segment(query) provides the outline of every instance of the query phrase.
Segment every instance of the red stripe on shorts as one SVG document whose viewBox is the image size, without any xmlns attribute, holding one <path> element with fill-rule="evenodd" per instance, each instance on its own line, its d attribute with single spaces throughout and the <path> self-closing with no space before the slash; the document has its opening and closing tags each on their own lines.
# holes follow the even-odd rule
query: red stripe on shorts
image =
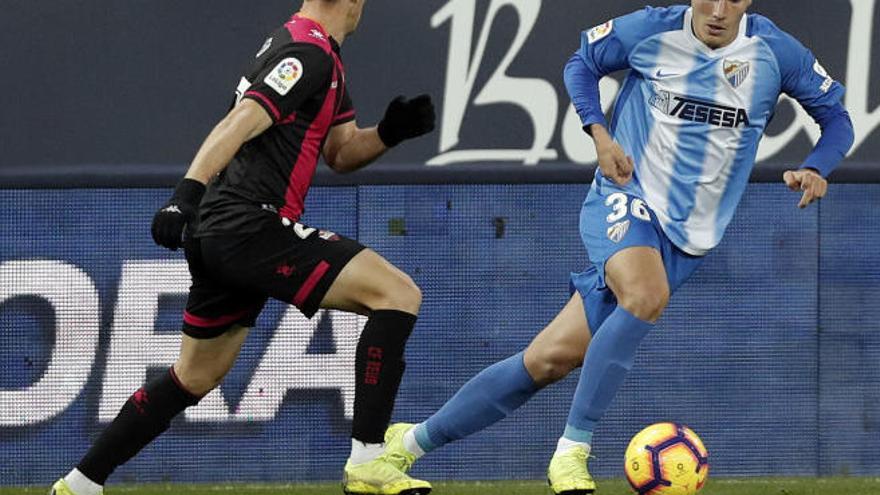
<svg viewBox="0 0 880 495">
<path fill-rule="evenodd" d="M 312 272 L 294 296 L 293 304 L 297 306 L 301 306 L 311 294 L 317 284 L 326 273 L 331 266 L 325 261 L 321 261 Z"/>
<path fill-rule="evenodd" d="M 247 308 L 239 312 L 227 315 L 216 317 L 200 317 L 192 314 L 187 311 L 184 311 L 184 322 L 190 325 L 198 327 L 217 327 L 233 323 L 247 315 L 254 309 L 252 308 Z"/>
</svg>

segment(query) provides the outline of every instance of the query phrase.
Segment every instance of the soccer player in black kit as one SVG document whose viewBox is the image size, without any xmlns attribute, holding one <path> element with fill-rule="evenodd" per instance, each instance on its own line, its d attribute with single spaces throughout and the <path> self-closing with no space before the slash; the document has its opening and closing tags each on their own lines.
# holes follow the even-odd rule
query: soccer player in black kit
<svg viewBox="0 0 880 495">
<path fill-rule="evenodd" d="M 310 318 L 320 308 L 338 309 L 369 316 L 356 349 L 356 385 L 351 454 L 345 466 L 343 488 L 346 493 L 392 495 L 429 493 L 431 485 L 407 476 L 399 461 L 383 452 L 384 435 L 404 369 L 403 349 L 416 321 L 422 294 L 410 277 L 356 241 L 298 223 L 320 153 L 336 172 L 352 172 L 370 163 L 392 146 L 434 130 L 434 108 L 427 94 L 410 100 L 400 97 L 391 102 L 377 127 L 359 129 L 347 90 L 338 45 L 358 26 L 365 0 L 304 0 L 301 10 L 266 40 L 249 72 L 238 85 L 235 104 L 206 139 L 170 200 L 156 213 L 151 230 L 156 243 L 173 250 L 183 247 L 193 280 L 184 316 L 181 352 L 172 368 L 134 393 L 75 469 L 52 486 L 53 495 L 100 495 L 107 476 L 167 429 L 171 420 L 218 385 L 234 363 L 250 328 L 269 297 L 293 304 Z"/>
</svg>

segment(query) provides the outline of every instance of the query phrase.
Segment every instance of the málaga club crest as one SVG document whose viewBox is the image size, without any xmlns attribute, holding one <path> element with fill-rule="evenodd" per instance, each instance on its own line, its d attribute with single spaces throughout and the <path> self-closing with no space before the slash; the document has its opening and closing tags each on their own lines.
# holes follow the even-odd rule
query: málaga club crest
<svg viewBox="0 0 880 495">
<path fill-rule="evenodd" d="M 723 60 L 723 68 L 725 76 L 728 81 L 734 88 L 738 88 L 747 78 L 750 72 L 750 66 L 749 62 L 730 60 Z"/>
</svg>

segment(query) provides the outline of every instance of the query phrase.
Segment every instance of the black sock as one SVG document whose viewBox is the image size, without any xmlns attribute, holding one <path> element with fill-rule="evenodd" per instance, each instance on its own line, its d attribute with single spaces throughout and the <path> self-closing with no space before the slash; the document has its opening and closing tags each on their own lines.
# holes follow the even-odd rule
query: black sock
<svg viewBox="0 0 880 495">
<path fill-rule="evenodd" d="M 377 310 L 372 312 L 358 342 L 355 365 L 356 383 L 352 437 L 364 443 L 383 443 L 384 433 L 390 420 L 395 400 L 405 367 L 403 356 L 406 342 L 415 324 L 417 317 L 409 313 L 393 310 Z"/>
<path fill-rule="evenodd" d="M 76 468 L 95 483 L 104 484 L 109 476 L 116 468 L 127 461 L 168 428 L 171 420 L 178 414 L 188 407 L 197 404 L 201 398 L 192 395 L 180 385 L 172 367 L 168 373 L 144 386 L 133 394 L 126 402 L 112 423 L 105 429 Z"/>
</svg>

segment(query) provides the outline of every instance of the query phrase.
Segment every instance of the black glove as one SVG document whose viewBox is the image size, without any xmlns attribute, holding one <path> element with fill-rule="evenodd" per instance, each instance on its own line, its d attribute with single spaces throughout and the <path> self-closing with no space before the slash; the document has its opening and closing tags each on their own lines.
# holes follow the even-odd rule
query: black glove
<svg viewBox="0 0 880 495">
<path fill-rule="evenodd" d="M 156 244 L 172 250 L 177 250 L 182 244 L 184 228 L 188 225 L 192 225 L 197 217 L 199 204 L 206 189 L 205 185 L 196 180 L 184 178 L 177 186 L 170 200 L 155 214 L 151 227 L 152 236 Z"/>
<path fill-rule="evenodd" d="M 434 130 L 436 121 L 434 106 L 429 95 L 424 94 L 408 100 L 403 96 L 399 96 L 390 102 L 383 118 L 378 125 L 378 133 L 380 138 L 386 146 L 393 147 L 405 140 L 420 136 Z"/>
</svg>

